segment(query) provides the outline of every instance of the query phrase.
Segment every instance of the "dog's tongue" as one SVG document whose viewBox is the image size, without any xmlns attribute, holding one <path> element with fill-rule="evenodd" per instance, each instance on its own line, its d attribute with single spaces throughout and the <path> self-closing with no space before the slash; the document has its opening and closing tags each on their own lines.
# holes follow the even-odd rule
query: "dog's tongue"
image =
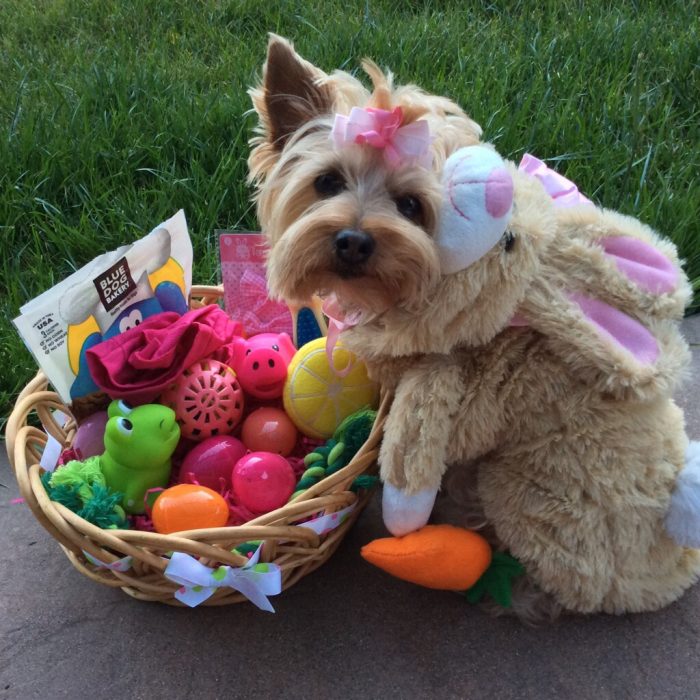
<svg viewBox="0 0 700 700">
<path fill-rule="evenodd" d="M 323 313 L 327 316 L 329 320 L 326 341 L 326 352 L 329 364 L 331 368 L 337 376 L 342 377 L 347 376 L 353 367 L 353 363 L 349 363 L 344 369 L 340 370 L 335 367 L 333 357 L 333 351 L 339 340 L 340 333 L 359 324 L 362 318 L 362 312 L 358 310 L 351 312 L 345 311 L 341 306 L 336 295 L 333 293 L 324 300 L 322 308 Z"/>
</svg>

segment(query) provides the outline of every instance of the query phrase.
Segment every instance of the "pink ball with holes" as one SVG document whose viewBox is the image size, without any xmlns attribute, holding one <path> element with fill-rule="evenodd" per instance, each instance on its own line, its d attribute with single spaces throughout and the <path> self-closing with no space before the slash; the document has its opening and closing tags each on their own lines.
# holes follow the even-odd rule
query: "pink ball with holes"
<svg viewBox="0 0 700 700">
<path fill-rule="evenodd" d="M 235 373 L 229 366 L 215 360 L 202 360 L 189 367 L 181 376 L 161 397 L 161 402 L 174 410 L 181 429 L 182 436 L 189 439 L 199 441 L 218 435 L 226 435 L 232 433 L 242 419 L 244 408 L 244 395 Z"/>
</svg>

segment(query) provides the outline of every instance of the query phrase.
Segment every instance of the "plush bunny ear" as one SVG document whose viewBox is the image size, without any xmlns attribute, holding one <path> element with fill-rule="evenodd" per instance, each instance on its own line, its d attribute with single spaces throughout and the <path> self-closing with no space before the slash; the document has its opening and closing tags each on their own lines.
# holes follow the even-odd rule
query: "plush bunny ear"
<svg viewBox="0 0 700 700">
<path fill-rule="evenodd" d="M 459 149 L 447 159 L 443 172 L 444 201 L 440 214 L 440 223 L 435 239 L 439 254 L 443 274 L 451 274 L 464 269 L 486 254 L 502 237 L 510 220 L 513 200 L 513 183 L 503 161 L 495 150 L 487 146 L 479 145 Z"/>
<path fill-rule="evenodd" d="M 654 234 L 634 220 L 590 206 L 560 215 L 559 238 L 551 259 L 543 264 L 541 277 L 535 281 L 521 307 L 516 325 L 529 325 L 551 338 L 553 349 L 578 371 L 594 370 L 605 389 L 630 388 L 645 391 L 650 387 L 658 390 L 672 386 L 686 360 L 687 350 L 678 332 L 677 323 L 688 295 L 689 288 L 675 256 L 664 241 L 654 245 Z"/>
<path fill-rule="evenodd" d="M 674 245 L 633 218 L 597 208 L 567 179 L 551 170 L 541 161 L 526 155 L 518 168 L 539 180 L 553 201 L 557 227 L 557 236 L 542 264 L 541 273 L 530 288 L 512 325 L 530 325 L 551 339 L 552 349 L 582 375 L 591 371 L 604 390 L 631 389 L 647 396 L 652 392 L 671 389 L 688 357 L 687 347 L 680 335 L 677 323 L 690 296 L 690 285 L 683 274 Z"/>
</svg>

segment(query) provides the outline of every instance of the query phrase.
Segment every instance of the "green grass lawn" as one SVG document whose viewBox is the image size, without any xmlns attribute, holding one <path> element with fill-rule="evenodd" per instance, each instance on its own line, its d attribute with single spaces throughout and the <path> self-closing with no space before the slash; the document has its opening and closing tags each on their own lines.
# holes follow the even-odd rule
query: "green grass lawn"
<svg viewBox="0 0 700 700">
<path fill-rule="evenodd" d="M 518 160 L 525 150 L 544 158 L 579 184 L 581 190 L 604 205 L 637 216 L 675 239 L 697 290 L 700 286 L 700 240 L 696 234 L 700 208 L 700 93 L 698 4 L 694 2 L 511 2 L 348 0 L 342 3 L 327 1 L 207 0 L 2 0 L 0 7 L 0 239 L 2 243 L 0 310 L 0 416 L 6 416 L 16 393 L 36 368 L 10 323 L 19 306 L 104 251 L 140 236 L 181 207 L 186 211 L 196 251 L 196 281 L 217 282 L 216 228 L 250 229 L 256 226 L 245 182 L 247 143 L 253 123 L 246 90 L 259 74 L 269 30 L 290 37 L 304 55 L 323 68 L 357 70 L 361 57 L 369 56 L 395 71 L 399 82 L 416 82 L 428 90 L 453 97 L 477 120 L 504 155 Z"/>
</svg>

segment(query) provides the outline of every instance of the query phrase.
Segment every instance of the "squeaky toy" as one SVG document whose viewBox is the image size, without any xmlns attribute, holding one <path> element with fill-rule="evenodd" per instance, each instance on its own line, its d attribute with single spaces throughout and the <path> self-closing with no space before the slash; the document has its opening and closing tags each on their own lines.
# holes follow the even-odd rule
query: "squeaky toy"
<svg viewBox="0 0 700 700">
<path fill-rule="evenodd" d="M 147 404 L 134 408 L 120 399 L 111 403 L 108 409 L 109 420 L 106 425 L 104 438 L 105 452 L 99 457 L 101 469 L 108 487 L 124 494 L 123 507 L 129 514 L 144 513 L 144 493 L 150 489 L 165 486 L 169 479 L 171 468 L 171 456 L 180 440 L 180 430 L 172 409 L 156 404 Z"/>
</svg>

